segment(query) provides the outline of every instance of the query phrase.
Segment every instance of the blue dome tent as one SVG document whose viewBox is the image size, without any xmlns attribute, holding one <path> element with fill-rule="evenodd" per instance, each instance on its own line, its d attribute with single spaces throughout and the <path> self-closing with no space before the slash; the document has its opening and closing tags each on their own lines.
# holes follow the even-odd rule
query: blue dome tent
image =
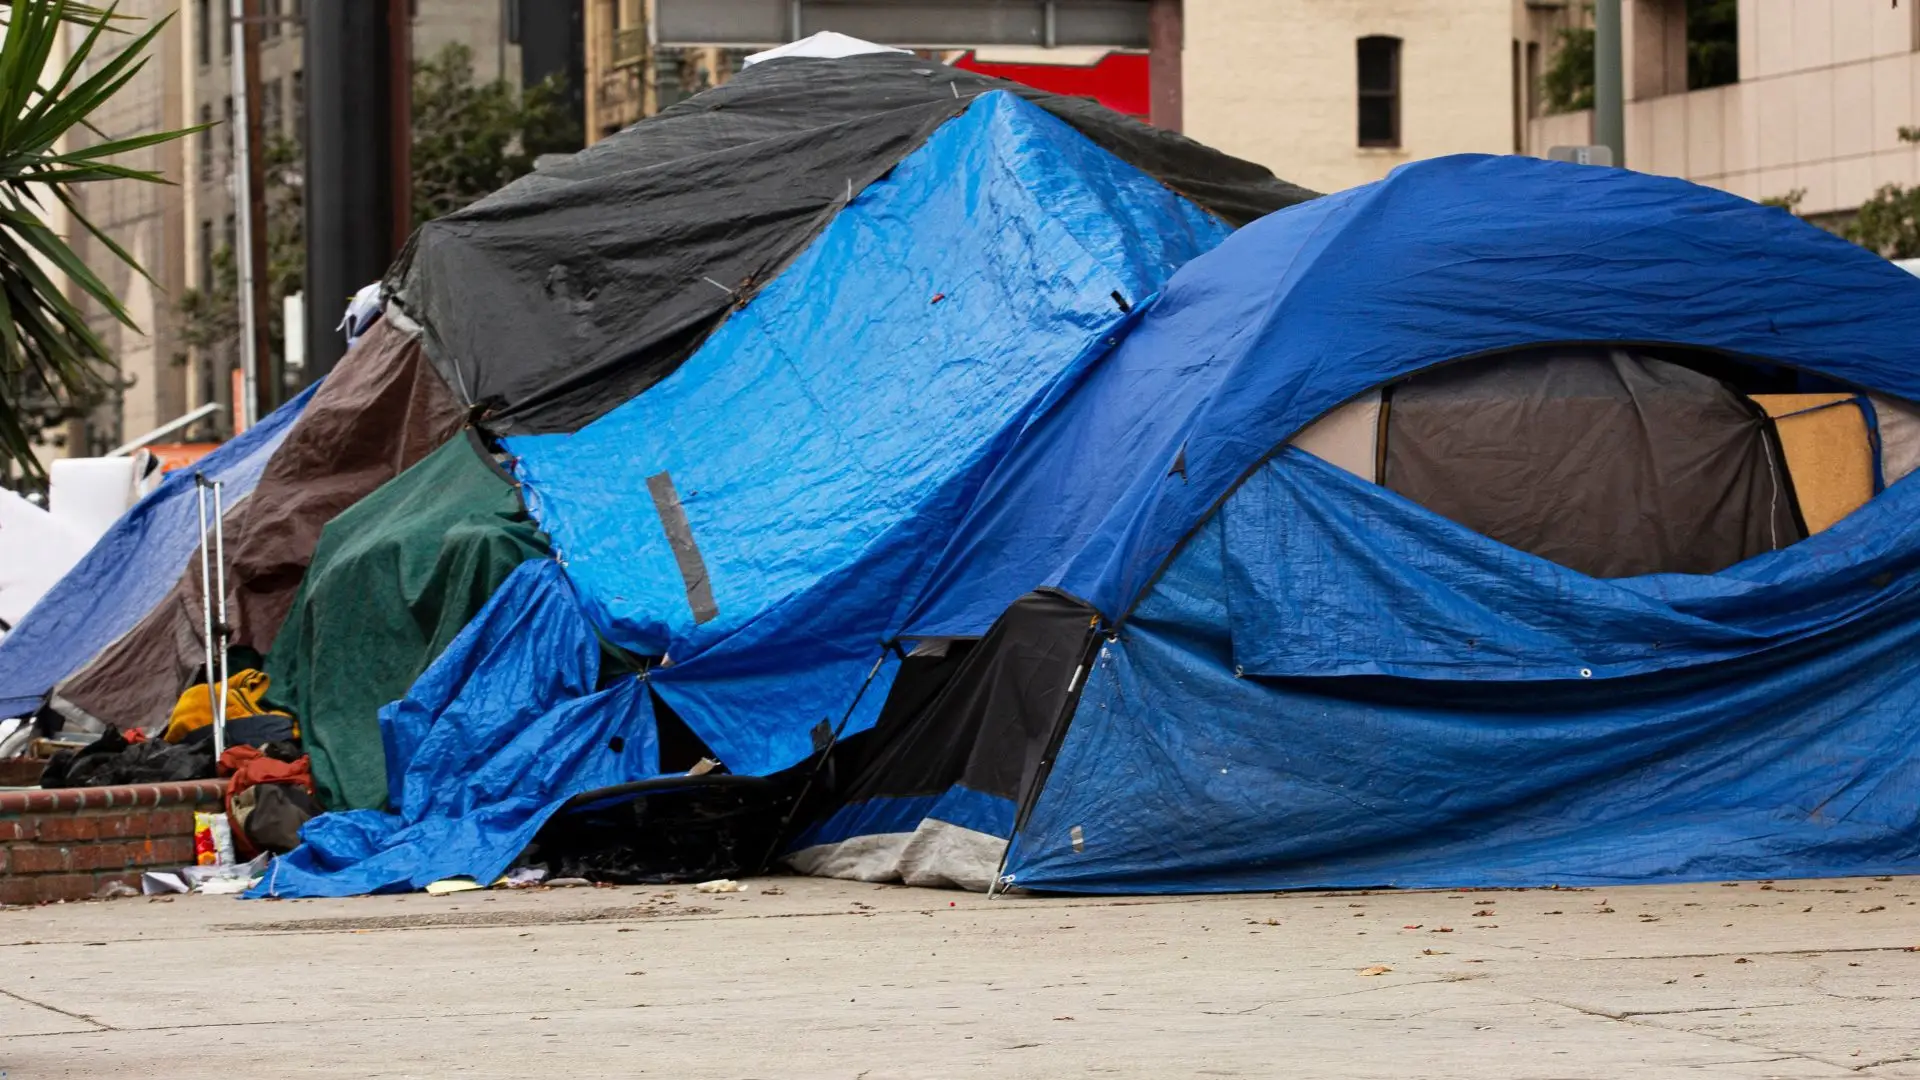
<svg viewBox="0 0 1920 1080">
<path fill-rule="evenodd" d="M 1023 428 L 960 522 L 898 636 L 953 646 L 999 621 L 960 661 L 927 655 L 900 677 L 870 746 L 849 757 L 845 801 L 794 843 L 796 866 L 846 876 L 1074 891 L 1135 892 L 1379 885 L 1496 886 L 1871 873 L 1910 869 L 1920 852 L 1920 725 L 1914 641 L 1920 625 L 1920 486 L 1899 481 L 1829 529 L 1711 572 L 1595 577 L 1504 544 L 1290 444 L 1317 420 L 1424 370 L 1528 348 L 1686 349 L 1890 398 L 1920 399 L 1920 283 L 1894 266 L 1779 211 L 1674 179 L 1519 158 L 1455 157 L 1405 166 L 1384 181 L 1273 213 L 1192 262 Z"/>
</svg>

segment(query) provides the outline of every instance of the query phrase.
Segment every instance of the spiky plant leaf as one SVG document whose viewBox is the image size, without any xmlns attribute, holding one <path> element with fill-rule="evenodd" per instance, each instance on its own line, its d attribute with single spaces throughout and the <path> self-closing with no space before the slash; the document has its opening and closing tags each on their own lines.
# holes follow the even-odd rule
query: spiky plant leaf
<svg viewBox="0 0 1920 1080">
<path fill-rule="evenodd" d="M 145 67 L 147 50 L 168 20 L 158 20 L 97 66 L 88 67 L 104 35 L 126 19 L 111 8 L 58 0 L 13 0 L 0 6 L 5 35 L 0 38 L 0 474 L 13 465 L 31 477 L 40 474 L 32 443 L 39 413 L 69 409 L 96 398 L 112 381 L 115 361 L 69 291 L 90 300 L 112 318 L 132 328 L 134 324 L 113 289 L 45 222 L 50 200 L 116 259 L 145 276 L 130 254 L 86 218 L 72 194 L 76 184 L 108 181 L 165 183 L 158 173 L 115 163 L 112 158 L 199 132 L 202 127 L 94 141 L 80 148 L 60 149 L 64 137 L 76 129 L 97 133 L 87 119 Z M 69 23 L 86 28 L 57 72 L 46 78 L 49 62 Z"/>
</svg>

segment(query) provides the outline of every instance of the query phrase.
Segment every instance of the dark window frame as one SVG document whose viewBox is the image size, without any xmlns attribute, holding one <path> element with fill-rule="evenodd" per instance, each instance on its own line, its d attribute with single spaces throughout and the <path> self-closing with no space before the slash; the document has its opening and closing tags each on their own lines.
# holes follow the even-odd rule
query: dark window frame
<svg viewBox="0 0 1920 1080">
<path fill-rule="evenodd" d="M 1356 41 L 1357 140 L 1359 147 L 1395 149 L 1402 147 L 1402 39 L 1391 35 L 1368 35 Z M 1388 131 L 1370 130 L 1369 102 L 1385 102 Z M 1384 59 L 1386 85 L 1369 85 L 1370 70 Z M 1380 55 L 1369 56 L 1370 50 L 1379 50 Z"/>
</svg>

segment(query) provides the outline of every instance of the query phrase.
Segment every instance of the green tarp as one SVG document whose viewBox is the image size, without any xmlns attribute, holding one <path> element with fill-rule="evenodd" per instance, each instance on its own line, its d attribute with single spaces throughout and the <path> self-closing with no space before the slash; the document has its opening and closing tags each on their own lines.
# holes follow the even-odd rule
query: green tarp
<svg viewBox="0 0 1920 1080">
<path fill-rule="evenodd" d="M 377 710 L 400 697 L 520 563 L 549 553 L 544 538 L 526 513 L 516 487 L 470 436 L 454 439 L 327 523 L 294 605 L 267 658 L 271 702 L 297 716 L 323 802 L 330 809 L 378 809 L 386 807 L 388 788 Z"/>
</svg>

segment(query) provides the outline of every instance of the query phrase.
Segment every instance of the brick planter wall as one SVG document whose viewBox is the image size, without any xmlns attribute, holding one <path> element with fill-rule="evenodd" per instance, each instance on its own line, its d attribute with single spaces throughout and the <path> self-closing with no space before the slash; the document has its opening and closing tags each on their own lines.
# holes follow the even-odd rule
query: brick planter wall
<svg viewBox="0 0 1920 1080">
<path fill-rule="evenodd" d="M 219 809 L 228 783 L 222 779 L 110 787 L 0 792 L 0 904 L 25 904 L 90 898 L 112 880 L 138 887 L 140 872 L 150 868 L 176 868 L 193 863 L 194 812 Z"/>
</svg>

